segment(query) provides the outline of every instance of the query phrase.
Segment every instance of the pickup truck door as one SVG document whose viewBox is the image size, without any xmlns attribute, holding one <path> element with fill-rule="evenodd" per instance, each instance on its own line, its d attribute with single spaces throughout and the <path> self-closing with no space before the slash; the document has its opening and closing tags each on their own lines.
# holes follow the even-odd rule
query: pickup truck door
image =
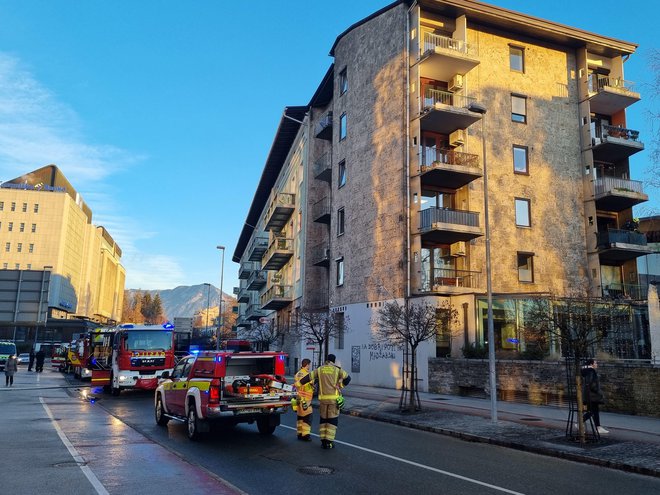
<svg viewBox="0 0 660 495">
<path fill-rule="evenodd" d="M 195 358 L 191 357 L 182 360 L 174 367 L 172 375 L 172 381 L 169 385 L 169 390 L 166 391 L 166 404 L 169 412 L 176 415 L 185 415 L 185 402 L 188 385 L 188 376 Z"/>
</svg>

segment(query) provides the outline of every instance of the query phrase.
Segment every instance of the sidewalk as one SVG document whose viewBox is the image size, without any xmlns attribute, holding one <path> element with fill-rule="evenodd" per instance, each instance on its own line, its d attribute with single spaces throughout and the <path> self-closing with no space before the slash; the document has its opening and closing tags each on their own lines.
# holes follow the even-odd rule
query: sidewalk
<svg viewBox="0 0 660 495">
<path fill-rule="evenodd" d="M 563 408 L 497 401 L 498 421 L 493 423 L 490 417 L 491 404 L 489 399 L 442 395 L 419 392 L 422 411 L 412 414 L 399 412 L 400 390 L 372 387 L 350 383 L 344 391 L 346 405 L 343 412 L 355 416 L 397 424 L 403 426 L 456 437 L 471 441 L 487 443 L 636 473 L 660 477 L 660 419 L 655 418 L 607 413 L 601 413 L 601 424 L 611 432 L 601 436 L 601 442 L 583 445 L 566 438 L 565 433 L 568 410 Z"/>
</svg>

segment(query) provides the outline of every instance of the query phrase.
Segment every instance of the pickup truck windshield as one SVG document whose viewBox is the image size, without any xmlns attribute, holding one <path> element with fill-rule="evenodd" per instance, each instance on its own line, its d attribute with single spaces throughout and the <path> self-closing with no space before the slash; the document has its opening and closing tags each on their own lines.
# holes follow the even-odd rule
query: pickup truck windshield
<svg viewBox="0 0 660 495">
<path fill-rule="evenodd" d="M 125 344 L 125 348 L 128 350 L 157 350 L 168 351 L 172 349 L 172 340 L 173 332 L 164 330 L 134 330 L 126 332 L 127 337 Z"/>
</svg>

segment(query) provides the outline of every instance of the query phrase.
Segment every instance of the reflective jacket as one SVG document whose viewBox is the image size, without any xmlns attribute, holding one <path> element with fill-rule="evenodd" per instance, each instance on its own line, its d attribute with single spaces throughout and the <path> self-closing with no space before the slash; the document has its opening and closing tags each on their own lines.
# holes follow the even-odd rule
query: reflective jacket
<svg viewBox="0 0 660 495">
<path fill-rule="evenodd" d="M 340 394 L 339 390 L 350 382 L 351 378 L 348 373 L 330 361 L 326 361 L 326 363 L 318 368 L 302 379 L 300 383 L 304 385 L 305 383 L 314 382 L 318 383 L 318 396 L 319 400 L 332 400 L 337 398 Z"/>
<path fill-rule="evenodd" d="M 298 397 L 305 400 L 310 405 L 313 397 L 314 389 L 312 383 L 308 382 L 303 385 L 301 382 L 302 379 L 309 375 L 309 371 L 305 368 L 301 368 L 296 374 L 294 378 L 294 384 L 296 387 L 298 393 Z"/>
</svg>

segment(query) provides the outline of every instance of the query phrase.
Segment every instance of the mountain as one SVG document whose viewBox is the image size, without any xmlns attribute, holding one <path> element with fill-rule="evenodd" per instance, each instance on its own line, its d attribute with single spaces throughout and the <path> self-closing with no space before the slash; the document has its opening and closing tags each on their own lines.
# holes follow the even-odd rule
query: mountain
<svg viewBox="0 0 660 495">
<path fill-rule="evenodd" d="M 212 308 L 219 306 L 220 298 L 220 290 L 212 285 L 209 287 L 205 284 L 190 286 L 179 286 L 173 289 L 159 290 L 150 290 L 128 289 L 126 290 L 131 297 L 137 292 L 143 293 L 147 292 L 154 296 L 159 293 L 162 303 L 163 311 L 167 319 L 172 322 L 175 317 L 194 317 L 196 312 L 201 310 L 205 311 L 207 307 Z M 225 308 L 229 302 L 233 298 L 224 293 Z"/>
</svg>

